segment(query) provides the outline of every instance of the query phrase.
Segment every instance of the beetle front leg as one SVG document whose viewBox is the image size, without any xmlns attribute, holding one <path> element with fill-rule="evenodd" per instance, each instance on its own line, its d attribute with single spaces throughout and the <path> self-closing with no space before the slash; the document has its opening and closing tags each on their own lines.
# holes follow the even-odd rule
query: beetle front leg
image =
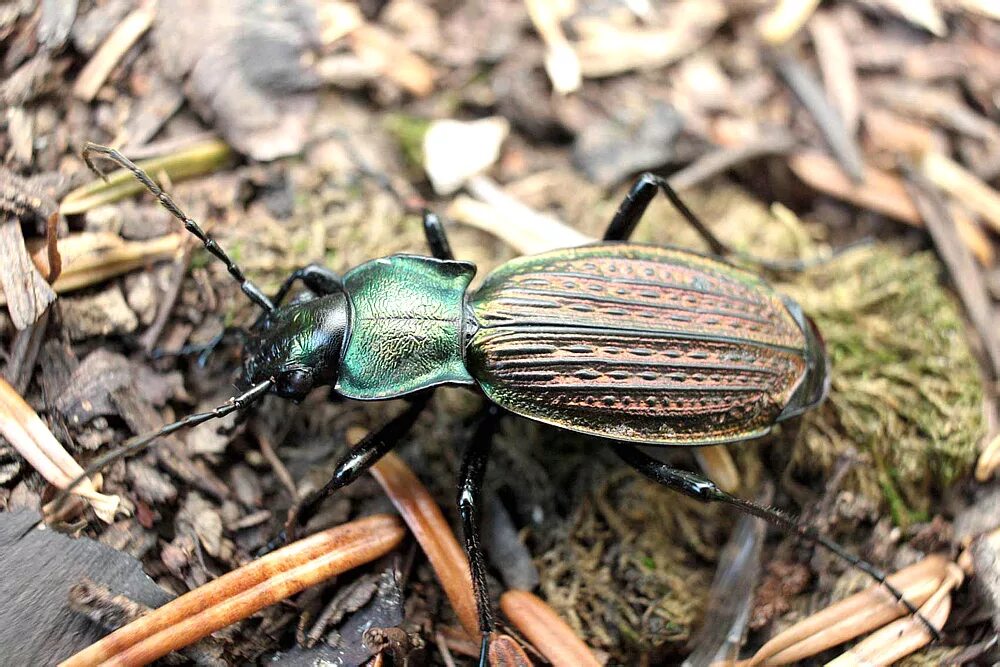
<svg viewBox="0 0 1000 667">
<path fill-rule="evenodd" d="M 940 633 L 894 585 L 888 581 L 886 573 L 864 560 L 846 551 L 842 546 L 819 533 L 812 527 L 799 524 L 796 520 L 778 511 L 729 494 L 719 489 L 715 483 L 696 473 L 680 470 L 649 456 L 630 443 L 620 442 L 615 444 L 615 451 L 626 463 L 644 476 L 662 485 L 703 502 L 719 502 L 730 505 L 748 514 L 764 520 L 784 531 L 815 543 L 857 568 L 885 587 L 906 609 L 926 626 L 935 640 L 940 640 Z"/>
<path fill-rule="evenodd" d="M 492 441 L 498 425 L 500 410 L 492 404 L 485 409 L 485 414 L 463 456 L 460 473 L 458 491 L 458 507 L 462 523 L 465 549 L 469 563 L 482 639 L 479 666 L 485 667 L 488 663 L 489 640 L 496 627 L 488 589 L 485 561 L 481 541 L 480 510 L 484 478 Z"/>
<path fill-rule="evenodd" d="M 303 526 L 315 513 L 320 503 L 339 489 L 348 485 L 374 465 L 404 437 L 428 403 L 432 390 L 414 396 L 405 410 L 376 431 L 372 432 L 345 454 L 338 463 L 331 477 L 323 487 L 310 493 L 291 507 L 283 530 L 258 553 L 258 557 L 294 540 L 299 526 Z"/>
<path fill-rule="evenodd" d="M 281 304 L 295 282 L 301 280 L 309 290 L 318 295 L 330 294 L 343 289 L 342 279 L 338 274 L 327 268 L 316 264 L 311 264 L 296 270 L 289 276 L 285 280 L 272 300 L 276 306 Z"/>
</svg>

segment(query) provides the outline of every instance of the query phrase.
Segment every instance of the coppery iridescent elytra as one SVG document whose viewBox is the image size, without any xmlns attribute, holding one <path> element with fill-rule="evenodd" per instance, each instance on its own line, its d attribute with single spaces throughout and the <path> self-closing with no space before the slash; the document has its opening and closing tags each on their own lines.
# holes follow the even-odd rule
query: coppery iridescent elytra
<svg viewBox="0 0 1000 667">
<path fill-rule="evenodd" d="M 726 503 L 821 545 L 880 581 L 915 615 L 916 611 L 877 569 L 811 529 L 776 511 L 730 495 L 704 477 L 666 465 L 640 451 L 633 443 L 694 446 L 732 442 L 762 436 L 778 423 L 821 403 L 829 388 L 828 366 L 821 336 L 799 305 L 772 289 L 760 276 L 718 258 L 682 250 L 626 242 L 658 189 L 664 193 L 720 257 L 730 252 L 679 199 L 663 178 L 645 173 L 624 199 L 600 243 L 516 259 L 496 269 L 474 293 L 467 288 L 476 270 L 472 263 L 454 260 L 441 220 L 426 211 L 423 224 L 433 256 L 399 255 L 368 261 L 342 276 L 315 264 L 293 272 L 272 299 L 246 278 L 241 269 L 146 173 L 114 149 L 88 143 L 83 158 L 96 171 L 89 154 L 97 153 L 129 171 L 225 265 L 246 295 L 264 311 L 246 334 L 239 385 L 243 393 L 213 411 L 192 415 L 136 439 L 91 463 L 87 475 L 111 461 L 143 448 L 159 436 L 248 407 L 268 393 L 299 401 L 316 387 L 327 386 L 348 399 L 371 400 L 408 397 L 409 408 L 349 451 L 339 462 L 329 483 L 294 506 L 283 534 L 286 540 L 324 497 L 358 477 L 396 444 L 414 422 L 437 384 L 477 386 L 492 404 L 464 455 L 459 484 L 459 507 L 483 636 L 481 665 L 495 626 L 486 586 L 486 564 L 480 547 L 478 503 L 492 436 L 502 410 L 608 440 L 624 461 L 652 480 L 698 499 Z M 296 281 L 306 288 L 293 299 L 285 301 Z"/>
</svg>

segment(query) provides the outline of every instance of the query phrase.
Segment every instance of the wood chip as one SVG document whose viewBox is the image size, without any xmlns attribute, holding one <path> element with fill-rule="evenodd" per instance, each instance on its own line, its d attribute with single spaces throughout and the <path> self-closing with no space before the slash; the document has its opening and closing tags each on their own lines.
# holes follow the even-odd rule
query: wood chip
<svg viewBox="0 0 1000 667">
<path fill-rule="evenodd" d="M 788 163 L 793 172 L 806 183 L 818 191 L 849 202 L 861 208 L 873 211 L 913 226 L 924 226 L 921 216 L 910 197 L 902 180 L 893 175 L 870 166 L 865 166 L 863 182 L 857 184 L 852 182 L 835 161 L 816 151 L 803 151 L 790 156 Z M 988 265 L 993 254 L 991 243 L 977 225 L 960 227 L 961 238 L 981 263 Z"/>
<path fill-rule="evenodd" d="M 1 303 L 6 302 L 15 328 L 21 330 L 34 323 L 55 299 L 56 295 L 43 276 L 35 266 L 26 248 L 19 219 L 11 215 L 6 215 L 0 222 L 0 281 L 5 299 Z"/>
<path fill-rule="evenodd" d="M 681 0 L 670 11 L 671 24 L 665 28 L 622 28 L 602 21 L 576 26 L 582 37 L 573 44 L 580 64 L 583 77 L 606 77 L 632 70 L 658 69 L 675 62 L 702 47 L 729 15 L 725 4 L 715 0 Z"/>
<path fill-rule="evenodd" d="M 184 234 L 172 234 L 147 241 L 127 241 L 109 232 L 83 232 L 58 240 L 62 263 L 62 271 L 52 286 L 54 292 L 62 294 L 100 283 L 114 277 L 146 266 L 153 262 L 171 258 L 180 252 L 186 239 Z M 29 243 L 33 265 L 41 273 L 51 272 L 48 248 L 43 239 Z M 0 305 L 7 303 L 6 289 L 0 295 Z"/>
<path fill-rule="evenodd" d="M 992 439 L 980 455 L 976 465 L 975 474 L 977 481 L 983 483 L 989 480 L 996 472 L 1000 467 L 1000 434 L 996 434 Z"/>
<path fill-rule="evenodd" d="M 582 82 L 581 67 L 577 55 L 564 34 L 560 22 L 565 16 L 561 14 L 560 10 L 564 4 L 553 0 L 525 0 L 531 22 L 546 44 L 545 68 L 555 90 L 562 95 L 579 90 Z"/>
<path fill-rule="evenodd" d="M 948 192 L 958 200 L 983 217 L 997 233 L 1000 233 L 1000 193 L 984 183 L 977 177 L 949 158 L 937 151 L 927 151 L 923 156 L 920 165 L 921 171 L 929 180 L 942 189 Z"/>
<path fill-rule="evenodd" d="M 353 50 L 360 59 L 379 70 L 382 74 L 415 96 L 422 97 L 429 95 L 433 90 L 437 74 L 433 67 L 421 57 L 413 52 L 399 39 L 384 29 L 375 25 L 366 23 L 351 32 L 349 38 Z"/>
</svg>

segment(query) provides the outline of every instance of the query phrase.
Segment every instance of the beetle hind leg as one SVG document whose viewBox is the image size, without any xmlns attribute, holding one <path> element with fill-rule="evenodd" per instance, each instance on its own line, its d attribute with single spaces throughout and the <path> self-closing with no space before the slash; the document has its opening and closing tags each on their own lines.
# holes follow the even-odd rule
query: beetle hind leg
<svg viewBox="0 0 1000 667">
<path fill-rule="evenodd" d="M 718 488 L 713 482 L 698 474 L 674 468 L 647 455 L 631 444 L 622 442 L 615 445 L 616 453 L 631 467 L 644 476 L 666 487 L 704 502 L 719 502 L 730 505 L 748 514 L 764 520 L 784 531 L 815 543 L 866 574 L 888 590 L 914 616 L 927 628 L 935 640 L 941 640 L 940 632 L 887 578 L 886 572 L 845 550 L 842 546 L 817 532 L 814 528 L 800 524 L 792 518 L 776 510 L 731 495 Z"/>
<path fill-rule="evenodd" d="M 458 484 L 458 507 L 462 524 L 465 550 L 468 559 L 477 609 L 479 627 L 482 637 L 479 665 L 485 667 L 488 663 L 489 641 L 495 630 L 495 624 L 486 575 L 486 567 L 481 540 L 480 511 L 483 484 L 489 455 L 501 412 L 496 406 L 490 405 L 485 410 L 485 414 L 463 456 Z"/>
<path fill-rule="evenodd" d="M 657 191 L 661 190 L 674 206 L 705 241 L 716 255 L 725 256 L 731 254 L 731 250 L 711 232 L 703 222 L 688 208 L 669 184 L 667 180 L 646 171 L 637 181 L 625 197 L 605 232 L 603 241 L 628 241 Z"/>
</svg>

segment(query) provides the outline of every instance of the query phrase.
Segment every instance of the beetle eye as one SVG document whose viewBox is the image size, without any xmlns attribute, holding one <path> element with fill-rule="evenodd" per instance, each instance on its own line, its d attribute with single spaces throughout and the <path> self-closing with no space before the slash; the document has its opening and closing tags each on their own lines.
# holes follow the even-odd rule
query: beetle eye
<svg viewBox="0 0 1000 667">
<path fill-rule="evenodd" d="M 313 387 L 313 375 L 304 369 L 294 369 L 283 374 L 278 378 L 276 391 L 281 396 L 286 398 L 299 399 L 304 398 Z"/>
</svg>

